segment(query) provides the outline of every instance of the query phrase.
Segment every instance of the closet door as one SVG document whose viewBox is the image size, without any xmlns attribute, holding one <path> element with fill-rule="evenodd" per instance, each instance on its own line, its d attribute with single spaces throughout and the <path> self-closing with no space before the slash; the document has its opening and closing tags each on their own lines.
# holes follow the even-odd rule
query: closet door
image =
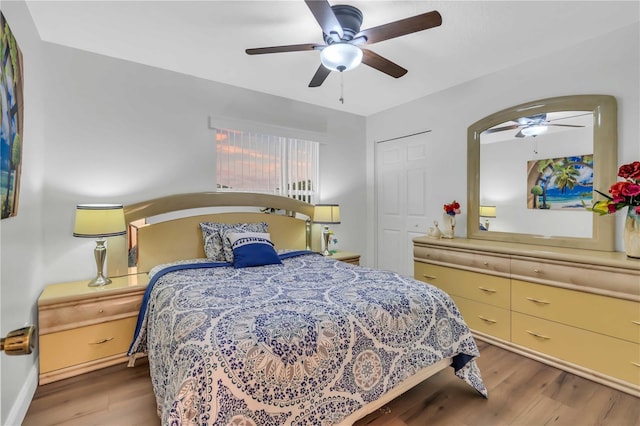
<svg viewBox="0 0 640 426">
<path fill-rule="evenodd" d="M 377 248 L 377 268 L 392 271 L 409 276 L 413 276 L 413 249 L 412 238 L 426 235 L 427 224 L 426 211 L 430 193 L 428 178 L 429 150 L 429 132 L 390 141 L 377 143 L 375 156 L 376 160 Z"/>
</svg>

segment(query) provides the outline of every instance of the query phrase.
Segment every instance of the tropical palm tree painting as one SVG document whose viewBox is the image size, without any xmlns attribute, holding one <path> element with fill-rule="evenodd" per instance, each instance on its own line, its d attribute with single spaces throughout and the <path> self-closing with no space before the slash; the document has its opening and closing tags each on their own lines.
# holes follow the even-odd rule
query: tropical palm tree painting
<svg viewBox="0 0 640 426">
<path fill-rule="evenodd" d="M 572 156 L 550 159 L 527 161 L 527 207 L 531 209 L 584 209 L 584 205 L 591 205 L 593 194 L 593 154 Z"/>
<path fill-rule="evenodd" d="M 23 82 L 22 55 L 14 36 L 2 13 L 0 13 L 0 57 L 1 61 L 0 88 L 1 113 L 0 118 L 0 181 L 1 219 L 17 215 L 21 168 L 23 120 Z"/>
</svg>

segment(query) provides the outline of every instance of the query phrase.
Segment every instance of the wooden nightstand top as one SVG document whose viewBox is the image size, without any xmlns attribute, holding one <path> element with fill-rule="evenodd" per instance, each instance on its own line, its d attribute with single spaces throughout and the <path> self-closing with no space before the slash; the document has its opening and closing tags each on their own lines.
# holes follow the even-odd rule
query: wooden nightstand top
<svg viewBox="0 0 640 426">
<path fill-rule="evenodd" d="M 359 253 L 344 251 L 337 251 L 329 256 L 328 255 L 329 258 L 342 261 L 349 263 L 353 263 L 357 264 L 359 263 L 360 255 Z"/>
<path fill-rule="evenodd" d="M 101 287 L 88 287 L 89 279 L 49 285 L 45 287 L 38 300 L 38 306 L 43 306 L 71 301 L 113 296 L 139 291 L 143 292 L 147 287 L 149 280 L 147 273 L 142 273 L 116 277 L 111 277 L 112 283 Z"/>
</svg>

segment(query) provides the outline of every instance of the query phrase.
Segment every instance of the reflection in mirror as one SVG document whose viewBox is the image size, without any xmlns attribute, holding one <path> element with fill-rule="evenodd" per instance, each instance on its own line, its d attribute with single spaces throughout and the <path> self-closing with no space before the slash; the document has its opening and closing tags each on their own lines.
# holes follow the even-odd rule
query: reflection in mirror
<svg viewBox="0 0 640 426">
<path fill-rule="evenodd" d="M 611 251 L 615 249 L 615 223 L 612 217 L 600 217 L 586 210 L 593 202 L 593 189 L 606 188 L 616 179 L 617 127 L 615 97 L 600 95 L 580 95 L 545 99 L 520 105 L 497 112 L 471 125 L 468 132 L 468 238 L 474 238 Z M 490 210 L 482 209 L 486 206 L 494 207 Z"/>
<path fill-rule="evenodd" d="M 583 208 L 592 204 L 593 182 L 593 114 L 589 111 L 560 111 L 520 117 L 497 125 L 482 132 L 480 136 L 480 206 L 496 206 L 500 214 L 491 220 L 491 232 L 528 233 L 534 231 L 542 235 L 558 235 L 588 238 L 592 236 L 593 214 Z M 481 218 L 487 215 L 480 211 Z M 535 210 L 548 210 L 543 213 Z"/>
</svg>

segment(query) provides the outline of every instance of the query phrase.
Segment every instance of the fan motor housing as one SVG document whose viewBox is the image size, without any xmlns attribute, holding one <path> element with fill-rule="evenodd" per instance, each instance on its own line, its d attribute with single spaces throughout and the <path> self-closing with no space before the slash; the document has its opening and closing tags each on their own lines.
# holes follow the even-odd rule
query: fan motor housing
<svg viewBox="0 0 640 426">
<path fill-rule="evenodd" d="M 343 29 L 343 41 L 348 41 L 353 39 L 356 34 L 360 32 L 363 16 L 362 12 L 358 8 L 348 5 L 335 5 L 331 7 L 338 21 Z M 336 41 L 327 34 L 322 34 L 326 44 L 331 44 Z"/>
</svg>

